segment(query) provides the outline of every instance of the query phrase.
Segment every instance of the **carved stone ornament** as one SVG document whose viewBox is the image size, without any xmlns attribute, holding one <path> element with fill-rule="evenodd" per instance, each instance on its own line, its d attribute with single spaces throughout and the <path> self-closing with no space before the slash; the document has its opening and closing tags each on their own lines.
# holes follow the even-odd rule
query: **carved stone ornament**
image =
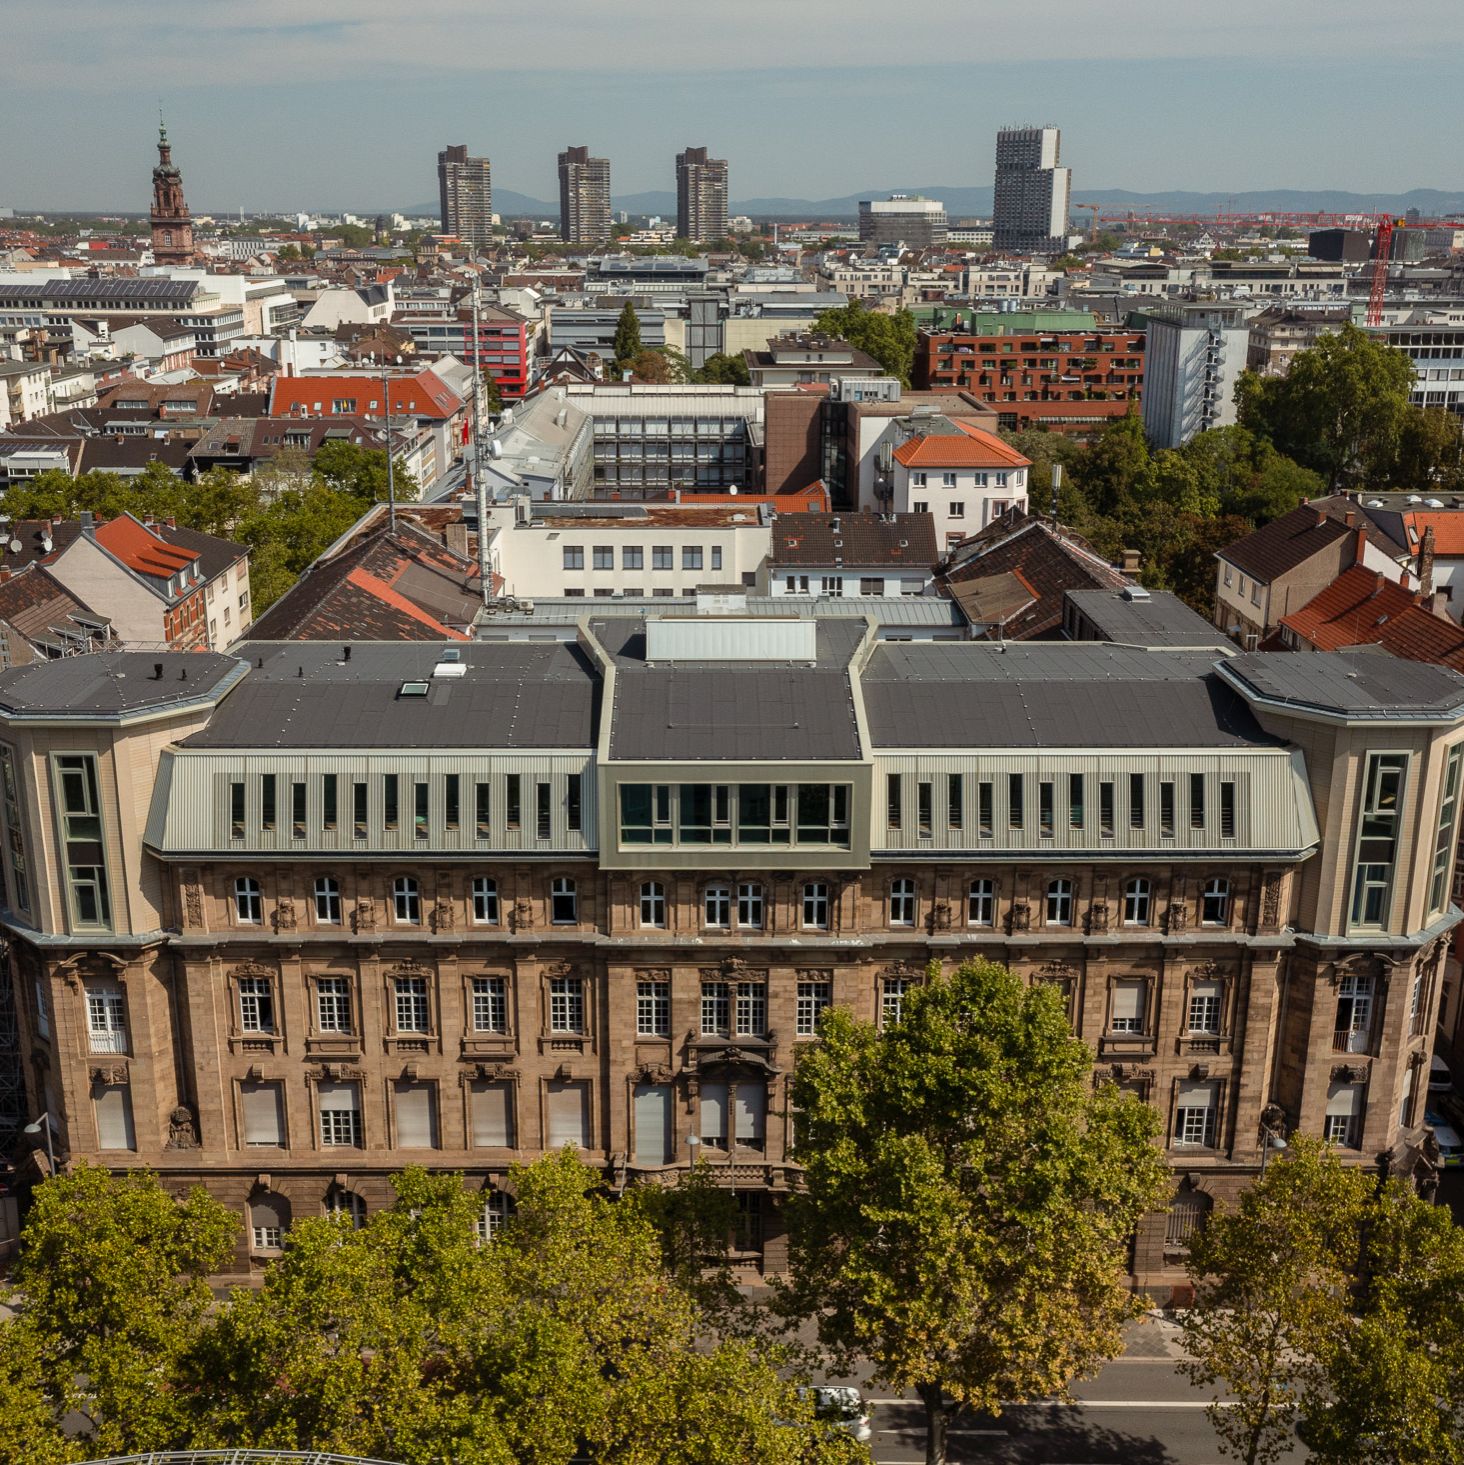
<svg viewBox="0 0 1464 1465">
<path fill-rule="evenodd" d="M 1087 914 L 1087 929 L 1090 934 L 1108 931 L 1110 922 L 1110 906 L 1105 902 L 1096 902 L 1089 907 Z"/>
<path fill-rule="evenodd" d="M 636 968 L 634 972 L 635 978 L 640 981 L 658 981 L 669 982 L 672 977 L 672 968 Z"/>
<path fill-rule="evenodd" d="M 108 1064 L 97 1064 L 89 1067 L 89 1080 L 94 1084 L 106 1086 L 126 1085 L 129 1081 L 129 1069 L 125 1062 Z"/>
<path fill-rule="evenodd" d="M 942 901 L 935 904 L 931 910 L 929 920 L 931 931 L 942 931 L 951 929 L 953 922 L 952 909 L 950 903 Z"/>
<path fill-rule="evenodd" d="M 635 1082 L 650 1085 L 660 1085 L 669 1084 L 673 1078 L 673 1071 L 667 1064 L 643 1063 L 632 1075 Z"/>
<path fill-rule="evenodd" d="M 427 967 L 414 959 L 408 958 L 394 963 L 387 968 L 386 975 L 391 979 L 419 979 L 428 978 L 431 974 Z"/>
<path fill-rule="evenodd" d="M 191 877 L 184 887 L 185 924 L 190 927 L 200 927 L 203 923 L 203 894 L 202 889 L 196 878 L 196 872 L 190 872 Z"/>
<path fill-rule="evenodd" d="M 1279 924 L 1279 916 L 1282 875 L 1278 872 L 1271 872 L 1264 877 L 1262 892 L 1262 925 L 1269 928 Z"/>
<path fill-rule="evenodd" d="M 375 931 L 377 923 L 375 904 L 371 898 L 367 897 L 358 900 L 352 915 L 353 928 L 357 933 Z"/>
<path fill-rule="evenodd" d="M 723 977 L 729 980 L 736 980 L 748 977 L 751 973 L 746 961 L 736 955 L 730 955 L 722 959 L 720 970 Z"/>
<path fill-rule="evenodd" d="M 1365 1083 L 1369 1076 L 1369 1069 L 1368 1065 L 1348 1064 L 1339 1064 L 1332 1067 L 1329 1080 L 1334 1083 L 1347 1084 Z"/>
<path fill-rule="evenodd" d="M 192 1112 L 188 1107 L 181 1105 L 172 1109 L 169 1120 L 169 1133 L 165 1148 L 176 1150 L 200 1148 L 195 1119 Z"/>
<path fill-rule="evenodd" d="M 816 968 L 798 967 L 796 971 L 796 979 L 800 981 L 818 981 L 829 982 L 833 980 L 835 974 L 831 968 Z"/>
<path fill-rule="evenodd" d="M 1118 1085 L 1132 1084 L 1145 1089 L 1151 1088 L 1156 1080 L 1156 1071 L 1152 1068 L 1133 1063 L 1116 1062 L 1109 1066 L 1108 1076 Z"/>
<path fill-rule="evenodd" d="M 900 960 L 880 970 L 878 975 L 882 982 L 899 981 L 922 981 L 926 974 L 926 970 L 923 966 L 904 960 Z"/>
<path fill-rule="evenodd" d="M 541 969 L 543 977 L 551 980 L 571 978 L 577 974 L 573 963 L 567 960 L 557 960 L 543 964 Z"/>
<path fill-rule="evenodd" d="M 232 980 L 255 979 L 273 980 L 277 975 L 275 970 L 260 963 L 252 961 L 245 961 L 235 965 L 229 969 L 228 975 Z"/>
<path fill-rule="evenodd" d="M 514 901 L 509 916 L 510 929 L 516 932 L 534 928 L 534 919 L 532 903 L 526 898 L 520 897 Z"/>
<path fill-rule="evenodd" d="M 276 931 L 294 931 L 297 927 L 297 916 L 292 902 L 282 902 L 274 907 L 271 913 L 272 923 Z"/>
<path fill-rule="evenodd" d="M 439 900 L 432 908 L 430 918 L 432 929 L 436 932 L 450 931 L 454 928 L 455 918 L 454 908 L 450 902 Z"/>
<path fill-rule="evenodd" d="M 1036 969 L 1035 976 L 1038 981 L 1059 984 L 1067 984 L 1077 977 L 1077 969 L 1067 962 L 1053 960 Z"/>
<path fill-rule="evenodd" d="M 360 1081 L 366 1078 L 366 1070 L 358 1065 L 326 1062 L 320 1065 L 318 1070 L 312 1075 L 317 1083 L 325 1082 Z"/>
<path fill-rule="evenodd" d="M 1191 979 L 1206 980 L 1225 980 L 1228 976 L 1226 970 L 1218 963 L 1210 958 L 1189 968 L 1189 975 Z"/>
<path fill-rule="evenodd" d="M 477 1081 L 497 1082 L 502 1081 L 516 1081 L 520 1075 L 517 1068 L 507 1062 L 476 1062 L 460 1073 L 460 1083 L 467 1085 Z"/>
<path fill-rule="evenodd" d="M 74 989 L 79 988 L 81 980 L 86 975 L 120 979 L 127 970 L 127 963 L 110 953 L 98 951 L 77 954 L 54 966 L 54 974 L 64 980 Z M 34 974 L 39 975 L 41 969 L 35 968 Z"/>
<path fill-rule="evenodd" d="M 1022 902 L 1013 905 L 1008 913 L 1007 928 L 1009 933 L 1020 931 L 1029 931 L 1031 924 L 1031 909 L 1029 904 Z"/>
<path fill-rule="evenodd" d="M 1169 933 L 1176 933 L 1186 929 L 1188 922 L 1188 909 L 1185 905 L 1176 903 L 1168 908 L 1166 916 L 1166 928 Z"/>
</svg>

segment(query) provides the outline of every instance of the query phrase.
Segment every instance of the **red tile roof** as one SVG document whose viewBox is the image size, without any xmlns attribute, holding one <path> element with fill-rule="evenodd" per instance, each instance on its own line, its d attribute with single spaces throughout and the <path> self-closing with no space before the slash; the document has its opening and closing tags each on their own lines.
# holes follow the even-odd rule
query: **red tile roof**
<svg viewBox="0 0 1464 1465">
<path fill-rule="evenodd" d="M 198 553 L 166 542 L 129 514 L 125 514 L 97 527 L 94 534 L 97 542 L 130 569 L 147 576 L 167 580 L 195 562 Z"/>
<path fill-rule="evenodd" d="M 1432 613 L 1418 604 L 1414 595 L 1376 572 L 1353 565 L 1301 609 L 1280 619 L 1288 640 L 1321 651 L 1375 645 L 1405 659 L 1435 663 L 1464 671 L 1464 629 L 1451 620 Z"/>
<path fill-rule="evenodd" d="M 1030 466 L 1030 460 L 1010 447 L 993 434 L 964 421 L 957 420 L 953 422 L 961 434 L 919 435 L 911 438 L 895 449 L 894 456 L 905 467 L 1021 468 Z"/>
<path fill-rule="evenodd" d="M 1415 511 L 1400 515 L 1409 536 L 1409 549 L 1417 550 L 1427 529 L 1432 528 L 1434 532 L 1434 551 L 1436 556 L 1457 557 L 1464 556 L 1464 512 L 1455 511 L 1419 512 Z"/>
<path fill-rule="evenodd" d="M 350 415 L 380 416 L 379 406 L 374 412 L 369 404 L 381 401 L 381 383 L 378 376 L 364 374 L 358 375 L 276 376 L 272 379 L 269 411 L 272 416 L 332 415 L 331 404 L 338 399 L 354 402 Z M 391 413 L 445 421 L 463 408 L 463 401 L 430 369 L 424 368 L 412 374 L 388 378 L 388 393 Z"/>
</svg>

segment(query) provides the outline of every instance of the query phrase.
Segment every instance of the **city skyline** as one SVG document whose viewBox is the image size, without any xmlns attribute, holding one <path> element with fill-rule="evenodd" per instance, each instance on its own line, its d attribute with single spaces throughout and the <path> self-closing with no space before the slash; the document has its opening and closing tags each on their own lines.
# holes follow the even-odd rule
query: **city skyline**
<svg viewBox="0 0 1464 1465">
<path fill-rule="evenodd" d="M 1240 0 L 1219 25 L 1150 0 L 1125 0 L 1096 14 L 1075 0 L 1060 0 L 1038 17 L 1003 16 L 999 34 L 957 24 L 967 13 L 946 0 L 915 0 L 893 58 L 881 7 L 858 0 L 840 12 L 850 23 L 828 28 L 823 0 L 778 15 L 781 68 L 755 68 L 761 28 L 775 19 L 769 0 L 708 18 L 692 32 L 659 31 L 654 64 L 635 36 L 666 10 L 663 0 L 641 0 L 612 28 L 583 0 L 571 0 L 548 25 L 504 9 L 439 0 L 403 15 L 374 0 L 350 8 L 320 1 L 307 11 L 266 0 L 239 18 L 164 1 L 145 27 L 91 0 L 63 38 L 35 4 L 16 4 L 7 20 L 12 79 L 0 109 L 13 131 L 45 107 L 48 146 L 11 152 L 0 171 L 0 204 L 29 209 L 129 209 L 144 183 L 135 147 L 162 92 L 181 166 L 192 176 L 197 210 L 404 207 L 432 197 L 431 160 L 448 136 L 494 159 L 496 188 L 552 199 L 557 144 L 530 120 L 552 99 L 559 135 L 589 137 L 625 193 L 674 188 L 674 159 L 687 125 L 666 126 L 672 112 L 694 119 L 694 133 L 734 166 L 738 196 L 836 197 L 872 188 L 988 182 L 992 139 L 1003 124 L 1058 121 L 1077 187 L 1238 191 L 1262 188 L 1347 188 L 1366 193 L 1456 187 L 1457 166 L 1449 141 L 1464 120 L 1451 75 L 1452 43 L 1464 43 L 1464 13 L 1428 2 L 1399 17 L 1360 3 L 1298 0 L 1282 14 L 1256 0 Z M 1405 159 L 1360 97 L 1429 94 L 1431 125 L 1412 136 Z M 952 85 L 970 100 L 960 133 L 938 128 L 912 145 L 912 130 Z M 392 109 L 364 131 L 361 98 L 377 79 L 391 78 Z M 1096 120 L 1086 104 L 1096 86 L 1131 110 L 1124 126 Z M 856 149 L 839 140 L 851 106 L 887 125 L 861 131 Z"/>
</svg>

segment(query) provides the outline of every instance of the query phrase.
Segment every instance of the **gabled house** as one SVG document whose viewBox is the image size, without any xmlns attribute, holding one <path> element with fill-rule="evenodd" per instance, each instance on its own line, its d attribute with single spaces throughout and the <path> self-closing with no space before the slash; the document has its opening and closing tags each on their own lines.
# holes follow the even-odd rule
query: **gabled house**
<svg viewBox="0 0 1464 1465">
<path fill-rule="evenodd" d="M 874 597 L 927 594 L 930 590 L 939 553 L 934 523 L 929 513 L 881 514 L 859 512 L 782 514 L 774 520 L 766 567 L 765 593 L 771 596 Z"/>
</svg>

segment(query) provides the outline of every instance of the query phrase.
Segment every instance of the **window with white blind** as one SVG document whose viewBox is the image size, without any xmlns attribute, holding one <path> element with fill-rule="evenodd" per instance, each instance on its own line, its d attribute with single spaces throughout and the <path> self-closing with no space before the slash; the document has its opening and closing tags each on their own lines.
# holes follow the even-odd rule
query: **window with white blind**
<svg viewBox="0 0 1464 1465">
<path fill-rule="evenodd" d="M 760 1080 L 741 1079 L 732 1088 L 732 1108 L 736 1143 L 741 1147 L 760 1150 L 764 1147 L 767 1100 L 766 1083 Z"/>
<path fill-rule="evenodd" d="M 363 1132 L 359 1086 L 356 1082 L 321 1082 L 317 1087 L 317 1100 L 321 1129 L 321 1144 L 328 1147 L 362 1147 Z"/>
<path fill-rule="evenodd" d="M 282 1085 L 274 1082 L 242 1081 L 239 1088 L 244 1142 L 246 1146 L 282 1146 L 285 1142 L 284 1111 Z"/>
<path fill-rule="evenodd" d="M 470 1127 L 473 1146 L 481 1148 L 515 1148 L 516 1142 L 513 1084 L 507 1081 L 474 1080 L 469 1087 Z"/>
<path fill-rule="evenodd" d="M 506 1033 L 508 1028 L 507 995 L 507 980 L 503 977 L 474 977 L 471 984 L 472 1023 L 474 1032 Z"/>
<path fill-rule="evenodd" d="M 93 1091 L 99 1150 L 106 1151 L 136 1151 L 136 1142 L 129 1088 L 126 1084 L 95 1085 Z"/>
<path fill-rule="evenodd" d="M 1216 1085 L 1212 1083 L 1181 1082 L 1176 1097 L 1174 1140 L 1175 1147 L 1200 1148 L 1214 1148 L 1217 1125 Z"/>
<path fill-rule="evenodd" d="M 252 1249 L 255 1253 L 280 1251 L 283 1245 L 283 1237 L 289 1226 L 289 1207 L 282 1197 L 270 1193 L 252 1198 L 249 1204 Z"/>
<path fill-rule="evenodd" d="M 1327 1105 L 1324 1118 L 1323 1139 L 1344 1148 L 1358 1148 L 1360 1143 L 1364 1093 L 1364 1085 L 1352 1083 L 1331 1083 L 1328 1089 Z"/>
<path fill-rule="evenodd" d="M 125 998 L 118 983 L 88 983 L 86 989 L 86 1004 L 90 1052 L 102 1054 L 123 1054 L 127 1052 L 127 1038 L 125 1016 Z"/>
<path fill-rule="evenodd" d="M 699 1133 L 702 1144 L 724 1151 L 728 1145 L 729 1092 L 727 1083 L 702 1081 L 699 1086 Z"/>
<path fill-rule="evenodd" d="M 590 1100 L 588 1083 L 556 1080 L 548 1083 L 547 1104 L 549 1133 L 548 1137 L 549 1147 L 557 1149 L 567 1145 L 586 1150 L 590 1148 Z"/>
<path fill-rule="evenodd" d="M 672 1087 L 666 1084 L 640 1084 L 635 1087 L 633 1100 L 634 1140 L 634 1163 L 640 1166 L 658 1166 L 672 1163 L 675 1158 L 672 1123 L 673 1107 Z"/>
<path fill-rule="evenodd" d="M 1221 1031 L 1223 988 L 1222 979 L 1193 979 L 1190 986 L 1187 1016 L 1187 1031 L 1192 1034 L 1207 1035 L 1218 1035 Z"/>
<path fill-rule="evenodd" d="M 1146 983 L 1143 979 L 1120 979 L 1114 983 L 1110 1027 L 1112 1033 L 1140 1034 L 1144 1031 Z"/>
<path fill-rule="evenodd" d="M 437 1147 L 437 1130 L 435 1106 L 435 1084 L 402 1080 L 395 1083 L 394 1090 L 397 1145 L 402 1148 L 421 1149 Z"/>
</svg>

